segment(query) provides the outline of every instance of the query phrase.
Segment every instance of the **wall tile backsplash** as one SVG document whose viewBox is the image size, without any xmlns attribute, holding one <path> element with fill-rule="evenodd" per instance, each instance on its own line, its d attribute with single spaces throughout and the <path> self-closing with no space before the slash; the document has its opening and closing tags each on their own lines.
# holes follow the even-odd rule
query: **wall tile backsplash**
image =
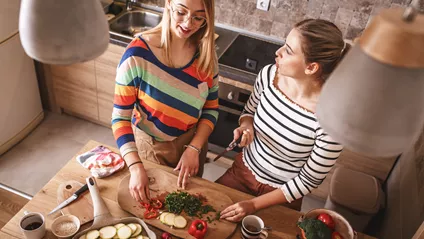
<svg viewBox="0 0 424 239">
<path fill-rule="evenodd" d="M 215 0 L 216 22 L 260 34 L 277 38 L 284 39 L 295 23 L 306 18 L 319 18 L 328 20 L 334 22 L 342 31 L 346 39 L 353 39 L 359 36 L 367 25 L 373 16 L 377 14 L 384 8 L 399 7 L 404 7 L 410 4 L 411 0 L 271 0 L 269 12 L 256 9 L 256 4 L 257 0 Z M 144 3 L 161 6 L 164 5 L 165 0 L 138 0 Z"/>
</svg>

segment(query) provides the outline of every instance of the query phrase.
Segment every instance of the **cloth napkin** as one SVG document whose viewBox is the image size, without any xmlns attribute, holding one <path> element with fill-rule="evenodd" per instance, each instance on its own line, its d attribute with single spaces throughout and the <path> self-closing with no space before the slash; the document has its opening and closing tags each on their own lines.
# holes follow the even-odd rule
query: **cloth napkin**
<svg viewBox="0 0 424 239">
<path fill-rule="evenodd" d="M 101 145 L 96 147 L 89 151 L 77 156 L 76 160 L 85 168 L 90 170 L 92 176 L 99 178 L 103 178 L 108 176 L 121 169 L 125 166 L 125 162 L 122 157 L 118 154 L 112 151 L 106 147 Z"/>
</svg>

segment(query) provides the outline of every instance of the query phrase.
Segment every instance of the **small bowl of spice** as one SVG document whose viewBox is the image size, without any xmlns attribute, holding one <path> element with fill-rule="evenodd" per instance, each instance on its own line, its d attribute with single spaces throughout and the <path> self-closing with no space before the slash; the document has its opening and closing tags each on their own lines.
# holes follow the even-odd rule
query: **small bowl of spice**
<svg viewBox="0 0 424 239">
<path fill-rule="evenodd" d="M 55 219 L 51 225 L 51 229 L 54 235 L 60 239 L 66 239 L 71 237 L 76 234 L 80 228 L 80 221 L 76 216 L 72 215 L 64 215 Z"/>
</svg>

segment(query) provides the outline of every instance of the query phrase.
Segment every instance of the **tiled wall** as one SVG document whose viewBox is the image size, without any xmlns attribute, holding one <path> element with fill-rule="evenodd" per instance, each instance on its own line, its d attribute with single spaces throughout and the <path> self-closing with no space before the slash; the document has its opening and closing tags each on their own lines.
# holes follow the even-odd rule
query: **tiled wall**
<svg viewBox="0 0 424 239">
<path fill-rule="evenodd" d="M 216 10 L 216 22 L 229 25 L 249 31 L 278 38 L 283 38 L 287 35 L 294 23 L 306 18 L 320 18 L 329 20 L 335 23 L 342 31 L 346 39 L 352 39 L 360 35 L 372 16 L 378 13 L 381 9 L 386 8 L 402 6 L 407 6 L 412 0 L 271 0 L 270 10 L 268 12 L 256 9 L 256 4 L 257 0 L 215 0 Z M 164 5 L 165 0 L 138 0 L 144 3 L 161 6 Z"/>
</svg>

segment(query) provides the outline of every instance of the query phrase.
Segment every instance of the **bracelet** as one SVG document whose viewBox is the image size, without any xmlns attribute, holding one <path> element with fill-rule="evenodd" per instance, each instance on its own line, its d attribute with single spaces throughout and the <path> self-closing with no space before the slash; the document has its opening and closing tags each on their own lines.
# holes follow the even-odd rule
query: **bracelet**
<svg viewBox="0 0 424 239">
<path fill-rule="evenodd" d="M 201 149 L 198 148 L 190 144 L 188 145 L 184 145 L 184 148 L 190 148 L 198 152 L 199 155 L 201 153 Z"/>
<path fill-rule="evenodd" d="M 131 163 L 128 167 L 129 169 L 132 165 L 139 164 L 137 163 L 143 164 L 142 161 L 138 161 Z"/>
</svg>

